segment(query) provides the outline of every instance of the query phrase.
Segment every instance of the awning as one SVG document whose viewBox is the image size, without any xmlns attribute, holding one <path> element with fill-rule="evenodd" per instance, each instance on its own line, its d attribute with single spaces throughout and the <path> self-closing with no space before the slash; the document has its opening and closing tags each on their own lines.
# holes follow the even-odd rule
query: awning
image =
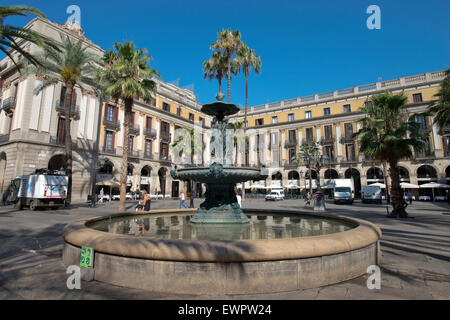
<svg viewBox="0 0 450 320">
<path fill-rule="evenodd" d="M 420 187 L 418 185 L 407 183 L 401 183 L 401 188 L 404 189 L 419 189 Z"/>
<path fill-rule="evenodd" d="M 377 186 L 383 189 L 386 189 L 386 185 L 381 183 L 376 183 L 368 185 L 371 186 Z"/>
<path fill-rule="evenodd" d="M 443 188 L 445 189 L 450 188 L 450 185 L 435 183 L 436 182 L 432 182 L 430 183 L 425 184 L 418 186 L 421 188 L 427 188 L 432 189 L 439 188 Z"/>
</svg>

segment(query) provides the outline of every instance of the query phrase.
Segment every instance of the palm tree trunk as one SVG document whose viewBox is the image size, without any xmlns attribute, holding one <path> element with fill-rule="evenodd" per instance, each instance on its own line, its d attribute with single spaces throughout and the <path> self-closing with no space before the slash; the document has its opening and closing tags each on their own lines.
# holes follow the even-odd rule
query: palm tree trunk
<svg viewBox="0 0 450 320">
<path fill-rule="evenodd" d="M 126 193 L 127 179 L 128 165 L 129 143 L 129 131 L 132 109 L 133 103 L 133 99 L 125 99 L 124 127 L 123 138 L 122 164 L 122 168 L 120 182 L 120 201 L 119 212 L 126 212 Z"/>
<path fill-rule="evenodd" d="M 65 119 L 65 149 L 66 153 L 65 157 L 66 163 L 66 173 L 68 177 L 68 184 L 66 202 L 66 206 L 70 206 L 71 202 L 72 188 L 72 151 L 71 126 L 71 112 L 72 106 L 73 84 L 69 82 L 66 85 L 66 92 L 64 101 Z"/>
<path fill-rule="evenodd" d="M 231 87 L 231 57 L 232 56 L 228 55 L 228 73 L 227 77 L 228 83 L 227 82 L 228 99 L 228 103 L 230 103 Z"/>
<path fill-rule="evenodd" d="M 219 85 L 219 93 L 222 93 L 222 79 L 220 78 L 218 79 Z"/>
<path fill-rule="evenodd" d="M 248 165 L 246 155 L 247 149 L 246 137 L 247 121 L 248 99 L 248 74 L 246 71 L 245 75 L 246 79 L 245 98 L 245 107 L 244 126 L 244 153 L 243 151 L 244 157 L 244 163 L 246 167 Z M 244 201 L 245 197 L 245 182 L 243 182 L 242 185 L 242 201 Z"/>
<path fill-rule="evenodd" d="M 407 214 L 406 210 L 407 204 L 404 198 L 404 193 L 402 189 L 401 190 L 399 171 L 398 167 L 398 163 L 396 159 L 390 159 L 389 162 L 390 167 L 391 183 L 391 197 L 393 210 L 391 214 L 392 217 L 396 217 L 407 218 Z"/>
</svg>

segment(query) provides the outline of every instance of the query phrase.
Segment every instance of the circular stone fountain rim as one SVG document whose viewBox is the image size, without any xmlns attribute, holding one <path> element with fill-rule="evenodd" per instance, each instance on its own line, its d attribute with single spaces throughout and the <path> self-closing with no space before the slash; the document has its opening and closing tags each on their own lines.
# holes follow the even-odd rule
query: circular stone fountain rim
<svg viewBox="0 0 450 320">
<path fill-rule="evenodd" d="M 371 222 L 354 218 L 338 216 L 329 217 L 324 215 L 319 215 L 287 210 L 269 210 L 273 214 L 293 214 L 339 220 L 359 225 L 356 228 L 342 232 L 325 235 L 286 239 L 232 240 L 178 240 L 139 238 L 126 235 L 113 234 L 95 230 L 87 227 L 87 224 L 101 220 L 107 220 L 109 217 L 99 217 L 80 220 L 69 225 L 62 231 L 65 242 L 77 247 L 86 246 L 92 247 L 97 252 L 126 257 L 155 260 L 197 262 L 246 262 L 271 261 L 308 258 L 338 254 L 364 248 L 378 241 L 382 235 L 380 228 Z M 178 214 L 195 213 L 195 209 L 181 210 L 157 210 L 142 213 L 142 215 L 155 214 Z M 136 214 L 117 214 L 110 217 L 114 217 L 139 216 Z M 258 210 L 257 212 L 268 213 L 268 210 Z M 244 212 L 254 212 L 251 210 L 244 210 Z"/>
</svg>

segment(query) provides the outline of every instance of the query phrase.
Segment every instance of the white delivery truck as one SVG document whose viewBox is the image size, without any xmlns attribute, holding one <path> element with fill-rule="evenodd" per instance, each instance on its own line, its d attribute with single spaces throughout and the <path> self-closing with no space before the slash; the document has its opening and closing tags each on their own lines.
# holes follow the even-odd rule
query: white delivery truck
<svg viewBox="0 0 450 320">
<path fill-rule="evenodd" d="M 46 208 L 57 209 L 62 206 L 64 206 L 67 195 L 68 182 L 68 178 L 65 174 L 65 172 L 44 170 L 37 170 L 35 174 L 19 176 L 11 182 L 10 190 L 11 190 L 10 196 L 8 200 L 12 203 L 17 204 L 21 210 L 28 205 L 33 212 L 39 208 Z"/>
<path fill-rule="evenodd" d="M 353 204 L 354 200 L 354 184 L 352 179 L 334 179 L 333 178 L 332 183 L 334 185 L 333 190 L 334 204 L 340 203 L 346 203 Z"/>
<path fill-rule="evenodd" d="M 365 203 L 375 203 L 382 204 L 381 186 L 364 186 L 362 190 L 362 202 Z"/>
</svg>

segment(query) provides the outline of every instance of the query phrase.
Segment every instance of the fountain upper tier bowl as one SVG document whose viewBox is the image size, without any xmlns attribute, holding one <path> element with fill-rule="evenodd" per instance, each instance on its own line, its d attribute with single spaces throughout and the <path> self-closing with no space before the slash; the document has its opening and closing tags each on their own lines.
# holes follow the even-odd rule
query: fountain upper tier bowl
<svg viewBox="0 0 450 320">
<path fill-rule="evenodd" d="M 267 178 L 267 169 L 263 168 L 259 169 L 258 168 L 225 166 L 214 162 L 210 167 L 201 167 L 177 169 L 173 172 L 173 177 L 185 181 L 191 180 L 209 184 L 225 183 L 232 184 L 242 183 L 243 182 L 252 180 L 256 181 L 259 180 L 263 180 Z"/>
<path fill-rule="evenodd" d="M 210 104 L 206 104 L 202 107 L 201 111 L 206 114 L 215 117 L 220 121 L 226 116 L 232 115 L 238 113 L 240 110 L 236 105 L 228 103 L 226 103 L 218 101 Z"/>
</svg>

